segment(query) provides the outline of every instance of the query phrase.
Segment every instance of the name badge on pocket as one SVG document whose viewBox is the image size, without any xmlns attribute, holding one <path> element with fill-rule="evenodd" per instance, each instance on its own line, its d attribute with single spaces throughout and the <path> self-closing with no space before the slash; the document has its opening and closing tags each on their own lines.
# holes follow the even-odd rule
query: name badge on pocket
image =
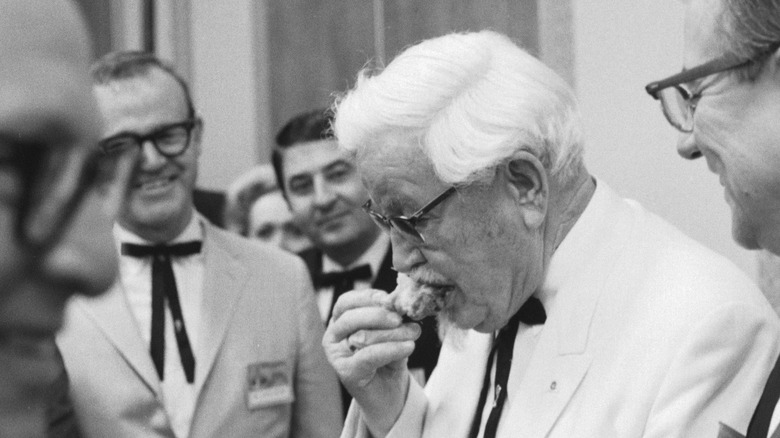
<svg viewBox="0 0 780 438">
<path fill-rule="evenodd" d="M 288 403 L 292 403 L 294 400 L 291 379 L 286 370 L 288 368 L 285 363 L 281 361 L 275 362 L 259 362 L 247 365 L 247 385 L 246 398 L 247 408 L 251 411 L 264 407 Z"/>
</svg>

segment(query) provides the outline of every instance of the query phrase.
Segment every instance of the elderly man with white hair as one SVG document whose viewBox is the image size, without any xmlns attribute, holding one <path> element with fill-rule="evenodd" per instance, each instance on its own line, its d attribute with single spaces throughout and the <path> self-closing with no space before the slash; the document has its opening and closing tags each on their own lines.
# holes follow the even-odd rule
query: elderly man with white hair
<svg viewBox="0 0 780 438">
<path fill-rule="evenodd" d="M 409 48 L 377 75 L 361 74 L 357 84 L 338 104 L 334 130 L 342 147 L 352 152 L 370 197 L 364 208 L 391 236 L 394 266 L 436 304 L 444 339 L 439 362 L 424 390 L 410 378 L 403 361 L 411 352 L 420 327 L 401 318 L 407 312 L 394 295 L 355 290 L 340 297 L 323 341 L 329 360 L 354 398 L 343 436 L 406 437 L 715 437 L 722 422 L 744 430 L 778 350 L 778 319 L 757 288 L 730 262 L 695 242 L 635 202 L 623 198 L 587 170 L 582 157 L 583 140 L 573 92 L 555 73 L 500 34 L 485 31 L 438 37 Z"/>
</svg>

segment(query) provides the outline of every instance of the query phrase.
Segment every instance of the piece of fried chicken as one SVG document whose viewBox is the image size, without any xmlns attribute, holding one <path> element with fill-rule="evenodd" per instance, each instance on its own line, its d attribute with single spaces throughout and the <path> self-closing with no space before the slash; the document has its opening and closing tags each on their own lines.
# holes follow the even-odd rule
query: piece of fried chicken
<svg viewBox="0 0 780 438">
<path fill-rule="evenodd" d="M 397 280 L 397 286 L 390 295 L 393 310 L 402 315 L 406 315 L 413 320 L 418 321 L 428 316 L 435 315 L 442 310 L 445 304 L 446 293 L 451 289 L 448 287 L 440 287 L 418 283 L 406 275 L 399 273 Z"/>
</svg>

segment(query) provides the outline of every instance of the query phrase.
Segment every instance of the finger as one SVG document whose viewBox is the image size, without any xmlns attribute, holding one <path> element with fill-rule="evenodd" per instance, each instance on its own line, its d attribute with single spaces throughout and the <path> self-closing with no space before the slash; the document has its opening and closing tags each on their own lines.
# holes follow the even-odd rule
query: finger
<svg viewBox="0 0 780 438">
<path fill-rule="evenodd" d="M 364 307 L 351 309 L 343 314 L 338 320 L 332 320 L 327 328 L 326 332 L 331 342 L 339 342 L 350 335 L 360 330 L 370 330 L 393 329 L 399 327 L 402 323 L 402 317 L 396 313 L 388 310 L 383 307 Z"/>
<path fill-rule="evenodd" d="M 352 351 L 365 348 L 368 346 L 381 343 L 393 342 L 414 341 L 420 337 L 421 329 L 419 325 L 414 323 L 407 323 L 395 329 L 365 330 L 360 330 L 351 334 L 347 338 L 348 345 Z"/>
<path fill-rule="evenodd" d="M 397 362 L 402 361 L 409 357 L 414 350 L 415 346 L 414 341 L 404 341 L 402 342 L 391 342 L 372 345 L 354 352 L 350 358 L 343 361 L 341 375 L 348 376 L 347 380 L 352 380 L 353 382 L 364 381 L 371 378 L 376 374 L 377 370 Z"/>
<path fill-rule="evenodd" d="M 334 306 L 331 319 L 336 320 L 344 313 L 352 309 L 366 307 L 372 307 L 376 306 L 383 307 L 387 307 L 389 302 L 388 294 L 384 291 L 373 289 L 367 289 L 363 290 L 355 290 L 347 292 L 341 295 Z"/>
</svg>

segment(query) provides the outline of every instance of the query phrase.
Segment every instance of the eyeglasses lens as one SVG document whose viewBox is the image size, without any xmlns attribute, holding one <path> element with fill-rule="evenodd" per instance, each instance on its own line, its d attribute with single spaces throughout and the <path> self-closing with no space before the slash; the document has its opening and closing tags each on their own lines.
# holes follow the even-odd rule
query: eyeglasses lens
<svg viewBox="0 0 780 438">
<path fill-rule="evenodd" d="M 173 156 L 181 154 L 186 148 L 188 144 L 190 128 L 185 126 L 174 126 L 154 134 L 153 139 L 159 150 L 164 155 Z"/>
<path fill-rule="evenodd" d="M 659 95 L 664 113 L 669 122 L 675 127 L 681 131 L 688 132 L 692 131 L 693 113 L 689 100 L 684 96 L 682 91 L 677 87 L 669 87 L 659 91 Z"/>
<path fill-rule="evenodd" d="M 404 220 L 397 218 L 391 218 L 390 221 L 391 225 L 397 230 L 417 243 L 424 243 L 424 239 L 409 221 Z"/>
<path fill-rule="evenodd" d="M 144 142 L 151 140 L 158 152 L 162 155 L 168 157 L 174 157 L 183 153 L 189 145 L 190 134 L 196 123 L 192 121 L 187 121 L 166 127 L 145 136 L 133 134 L 124 135 L 111 138 L 101 141 L 100 145 L 103 151 L 108 155 L 118 155 L 141 149 Z"/>
</svg>

